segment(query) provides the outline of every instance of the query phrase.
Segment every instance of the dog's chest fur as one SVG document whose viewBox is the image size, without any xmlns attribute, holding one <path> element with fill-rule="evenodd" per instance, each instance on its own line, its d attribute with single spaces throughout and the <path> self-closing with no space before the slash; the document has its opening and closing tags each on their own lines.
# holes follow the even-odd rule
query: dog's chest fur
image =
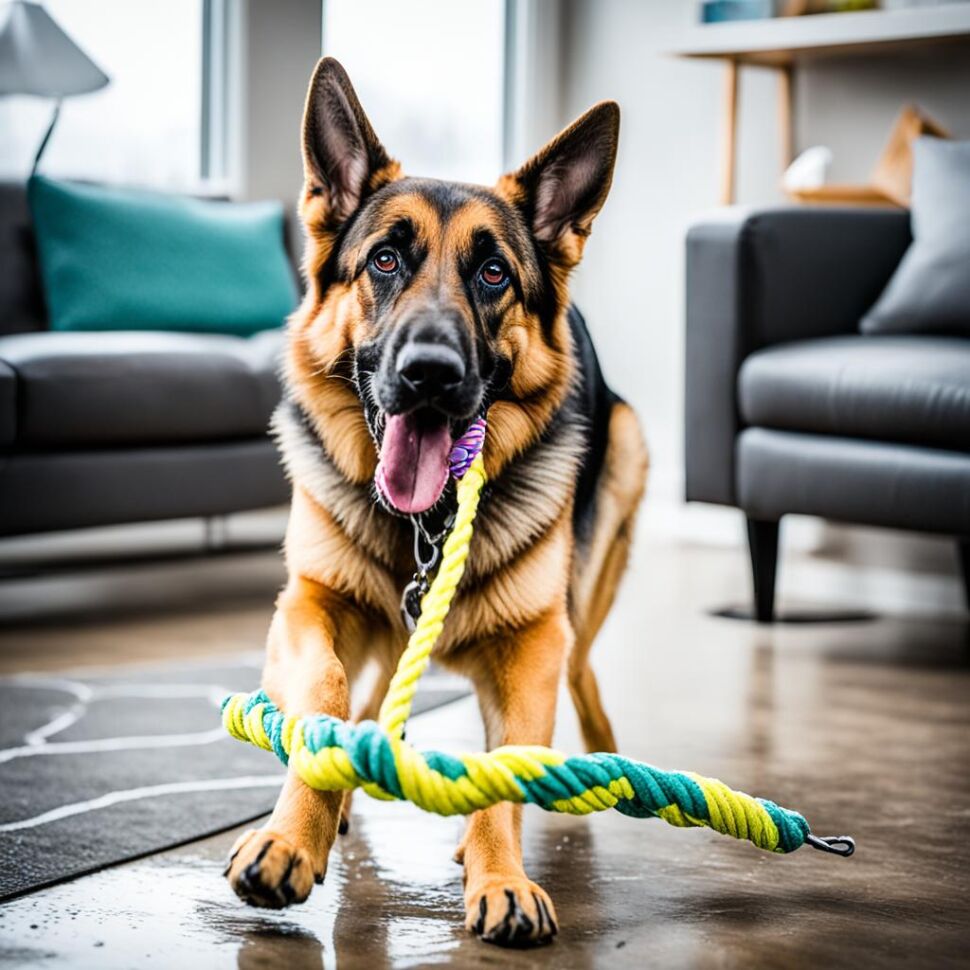
<svg viewBox="0 0 970 970">
<path fill-rule="evenodd" d="M 586 423 L 572 399 L 559 412 L 539 440 L 509 464 L 497 479 L 489 481 L 483 494 L 463 585 L 467 590 L 484 585 L 496 575 L 513 567 L 558 522 L 571 516 L 577 479 L 586 448 Z M 339 471 L 297 403 L 287 399 L 277 408 L 272 424 L 289 478 L 326 512 L 359 554 L 388 573 L 397 588 L 404 585 L 413 571 L 413 527 L 408 519 L 389 513 L 378 504 L 374 487 L 351 482 Z M 453 489 L 449 486 L 442 501 L 453 501 Z M 387 604 L 390 612 L 396 611 L 397 603 Z M 568 569 L 568 561 L 563 563 L 564 574 Z"/>
</svg>

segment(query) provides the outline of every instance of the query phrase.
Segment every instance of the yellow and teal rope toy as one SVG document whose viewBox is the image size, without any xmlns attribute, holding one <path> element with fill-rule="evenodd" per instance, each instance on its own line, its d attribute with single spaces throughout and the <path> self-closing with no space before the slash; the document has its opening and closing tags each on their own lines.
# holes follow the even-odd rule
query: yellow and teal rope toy
<svg viewBox="0 0 970 970">
<path fill-rule="evenodd" d="M 452 455 L 451 470 L 458 482 L 455 523 L 443 546 L 440 568 L 421 604 L 421 611 L 381 708 L 378 722 L 353 723 L 324 715 L 298 718 L 280 711 L 263 692 L 229 695 L 222 704 L 223 723 L 232 736 L 273 752 L 309 786 L 321 790 L 348 790 L 360 787 L 375 798 L 405 800 L 439 815 L 468 814 L 504 801 L 535 804 L 548 811 L 583 815 L 612 808 L 632 817 L 658 817 L 677 827 L 703 826 L 777 853 L 790 853 L 804 844 L 848 858 L 854 851 L 854 841 L 848 836 L 824 838 L 813 835 L 802 814 L 730 788 L 720 781 L 685 772 L 665 771 L 611 752 L 568 756 L 547 747 L 517 745 L 457 756 L 435 751 L 417 751 L 404 740 L 404 729 L 418 685 L 443 626 L 464 569 L 472 537 L 474 520 L 486 478 L 481 452 L 485 422 L 479 421 L 461 438 Z"/>
</svg>

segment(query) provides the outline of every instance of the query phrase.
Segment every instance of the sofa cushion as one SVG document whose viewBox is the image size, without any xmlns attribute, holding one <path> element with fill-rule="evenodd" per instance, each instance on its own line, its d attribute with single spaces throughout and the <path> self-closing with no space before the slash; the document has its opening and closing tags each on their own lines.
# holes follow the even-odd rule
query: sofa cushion
<svg viewBox="0 0 970 970">
<path fill-rule="evenodd" d="M 913 241 L 879 299 L 860 322 L 864 333 L 925 333 L 970 335 L 970 153 L 970 142 L 952 142 L 923 136 L 914 143 L 912 207 Z"/>
<path fill-rule="evenodd" d="M 51 330 L 169 330 L 244 335 L 280 326 L 297 303 L 297 288 L 285 249 L 283 209 L 279 202 L 234 203 L 60 181 L 34 175 L 29 182 L 28 192 Z"/>
<path fill-rule="evenodd" d="M 249 338 L 157 332 L 41 333 L 0 336 L 0 375 L 6 367 L 16 376 L 15 446 L 19 448 L 92 447 L 214 441 L 265 434 L 270 416 L 281 394 L 276 373 L 283 331 L 266 331 Z M 5 400 L 0 382 L 0 402 Z"/>
<path fill-rule="evenodd" d="M 751 519 L 774 521 L 789 513 L 818 516 L 829 520 L 961 536 L 970 534 L 970 456 L 952 450 L 761 428 L 748 428 L 740 434 L 736 443 L 738 504 Z"/>
<path fill-rule="evenodd" d="M 748 425 L 851 437 L 857 437 L 970 451 L 970 340 L 953 337 L 913 336 L 852 336 L 788 343 L 760 350 L 746 359 L 739 374 L 739 405 L 742 417 Z"/>
</svg>

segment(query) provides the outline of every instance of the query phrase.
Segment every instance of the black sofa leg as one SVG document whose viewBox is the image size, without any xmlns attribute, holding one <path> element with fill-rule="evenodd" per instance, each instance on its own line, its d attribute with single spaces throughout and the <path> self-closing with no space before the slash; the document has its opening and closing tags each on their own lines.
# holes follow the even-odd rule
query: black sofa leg
<svg viewBox="0 0 970 970">
<path fill-rule="evenodd" d="M 757 622 L 766 624 L 774 622 L 774 603 L 780 521 L 761 521 L 747 518 L 747 529 L 754 593 L 754 616 Z"/>
<path fill-rule="evenodd" d="M 958 553 L 964 586 L 965 601 L 968 611 L 970 611 L 970 538 L 962 538 L 957 540 Z"/>
</svg>

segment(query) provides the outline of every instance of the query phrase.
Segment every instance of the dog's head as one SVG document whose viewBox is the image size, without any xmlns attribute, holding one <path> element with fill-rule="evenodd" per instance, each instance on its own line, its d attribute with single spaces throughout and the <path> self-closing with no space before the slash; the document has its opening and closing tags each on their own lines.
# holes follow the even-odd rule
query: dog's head
<svg viewBox="0 0 970 970">
<path fill-rule="evenodd" d="M 451 442 L 486 408 L 490 427 L 485 461 L 492 475 L 541 434 L 568 392 L 573 370 L 567 315 L 569 274 L 579 261 L 590 226 L 609 190 L 616 150 L 620 111 L 614 103 L 600 103 L 572 124 L 516 172 L 503 176 L 493 188 L 406 177 L 378 140 L 341 65 L 329 57 L 319 63 L 310 84 L 303 126 L 305 182 L 300 208 L 307 232 L 306 299 L 291 323 L 290 385 L 343 474 L 356 482 L 370 479 L 380 458 L 384 498 L 401 512 L 420 512 L 435 504 L 445 486 Z"/>
</svg>

